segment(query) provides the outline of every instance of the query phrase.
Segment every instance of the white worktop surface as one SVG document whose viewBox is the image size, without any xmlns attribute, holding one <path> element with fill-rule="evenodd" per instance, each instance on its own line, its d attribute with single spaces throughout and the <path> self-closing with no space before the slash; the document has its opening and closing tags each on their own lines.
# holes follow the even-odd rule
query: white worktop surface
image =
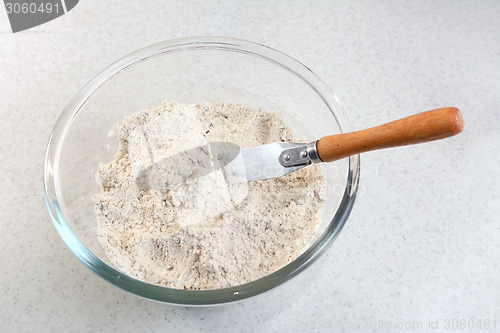
<svg viewBox="0 0 500 333">
<path fill-rule="evenodd" d="M 500 207 L 500 1 L 206 1 L 84 1 L 65 15 L 39 27 L 12 34 L 3 5 L 0 9 L 0 178 L 0 225 L 1 263 L 0 332 L 116 331 L 259 332 L 371 332 L 382 324 L 385 331 L 466 331 L 446 328 L 446 320 L 481 320 L 485 333 L 485 320 L 496 320 L 500 330 Z M 340 236 L 321 258 L 297 277 L 270 292 L 236 303 L 206 308 L 188 308 L 152 302 L 126 293 L 100 279 L 81 264 L 66 247 L 53 226 L 45 206 L 42 179 L 44 151 L 51 129 L 61 110 L 82 85 L 111 62 L 139 48 L 168 39 L 195 35 L 220 35 L 251 40 L 273 47 L 303 62 L 327 82 L 345 105 L 355 129 L 361 129 L 425 110 L 445 106 L 458 106 L 463 112 L 466 127 L 460 136 L 434 143 L 364 154 L 361 158 L 360 190 L 350 218 Z M 429 321 L 438 324 L 438 330 L 429 330 Z"/>
</svg>

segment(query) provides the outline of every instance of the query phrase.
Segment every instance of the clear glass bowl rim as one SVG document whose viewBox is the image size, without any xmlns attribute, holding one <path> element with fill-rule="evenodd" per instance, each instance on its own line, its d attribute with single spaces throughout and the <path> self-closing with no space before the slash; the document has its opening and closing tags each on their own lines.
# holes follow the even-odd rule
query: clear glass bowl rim
<svg viewBox="0 0 500 333">
<path fill-rule="evenodd" d="M 145 283 L 120 272 L 102 261 L 83 245 L 67 223 L 59 205 L 61 194 L 57 176 L 59 156 L 66 134 L 74 118 L 97 89 L 103 84 L 121 72 L 146 60 L 174 52 L 182 52 L 198 50 L 217 50 L 241 53 L 263 59 L 283 68 L 300 78 L 312 88 L 330 109 L 337 122 L 342 133 L 353 131 L 352 127 L 344 108 L 338 99 L 323 81 L 307 67 L 298 61 L 278 51 L 260 44 L 244 40 L 224 37 L 189 37 L 165 41 L 136 51 L 118 60 L 103 70 L 88 82 L 73 98 L 62 111 L 50 136 L 46 151 L 44 167 L 44 189 L 47 207 L 52 220 L 58 232 L 65 243 L 77 258 L 89 269 L 108 282 L 130 293 L 157 301 L 183 305 L 206 305 L 232 302 L 256 295 L 271 289 L 287 281 L 305 269 L 320 256 L 339 234 L 351 211 L 356 196 L 359 179 L 359 155 L 350 156 L 346 186 L 339 208 L 327 228 L 309 248 L 296 259 L 277 271 L 258 280 L 245 284 L 229 288 L 210 290 L 184 290 L 162 287 Z"/>
</svg>

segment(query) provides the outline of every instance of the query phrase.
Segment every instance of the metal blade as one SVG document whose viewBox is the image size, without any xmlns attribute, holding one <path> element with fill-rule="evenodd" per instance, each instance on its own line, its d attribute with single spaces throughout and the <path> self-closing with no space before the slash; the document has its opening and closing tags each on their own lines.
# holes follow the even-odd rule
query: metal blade
<svg viewBox="0 0 500 333">
<path fill-rule="evenodd" d="M 218 154 L 218 159 L 221 165 L 220 166 L 224 173 L 227 183 L 232 184 L 274 178 L 279 177 L 307 166 L 303 165 L 287 167 L 282 166 L 279 160 L 280 154 L 285 149 L 303 146 L 305 150 L 306 144 L 302 143 L 274 143 L 261 146 Z"/>
</svg>

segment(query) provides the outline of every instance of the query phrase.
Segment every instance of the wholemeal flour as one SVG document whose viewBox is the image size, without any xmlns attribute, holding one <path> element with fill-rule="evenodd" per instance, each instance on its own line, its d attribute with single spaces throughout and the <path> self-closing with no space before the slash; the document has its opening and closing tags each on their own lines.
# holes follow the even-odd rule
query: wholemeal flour
<svg viewBox="0 0 500 333">
<path fill-rule="evenodd" d="M 280 115 L 250 109 L 240 105 L 217 102 L 190 105 L 165 101 L 160 107 L 147 111 L 142 111 L 125 118 L 119 132 L 119 150 L 112 162 L 100 166 L 95 178 L 103 188 L 96 200 L 97 236 L 111 262 L 120 270 L 133 277 L 152 284 L 179 289 L 213 289 L 234 286 L 255 280 L 273 272 L 295 259 L 303 252 L 317 230 L 324 203 L 325 183 L 320 165 L 314 165 L 275 179 L 231 185 L 226 184 L 222 171 L 215 167 L 212 159 L 214 142 L 230 142 L 243 148 L 276 142 L 295 142 L 291 130 L 283 122 Z"/>
</svg>

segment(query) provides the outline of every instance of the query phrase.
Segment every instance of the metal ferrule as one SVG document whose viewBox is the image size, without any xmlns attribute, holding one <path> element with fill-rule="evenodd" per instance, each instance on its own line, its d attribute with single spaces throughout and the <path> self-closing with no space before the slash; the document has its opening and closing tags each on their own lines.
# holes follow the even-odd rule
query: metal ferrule
<svg viewBox="0 0 500 333">
<path fill-rule="evenodd" d="M 310 159 L 312 163 L 318 163 L 323 162 L 319 156 L 317 150 L 317 142 L 319 141 L 314 141 L 307 144 L 307 152 Z"/>
<path fill-rule="evenodd" d="M 279 161 L 282 166 L 286 167 L 305 166 L 314 163 L 324 162 L 318 157 L 316 146 L 317 141 L 306 144 L 298 144 L 297 146 L 283 150 L 279 157 Z"/>
</svg>

